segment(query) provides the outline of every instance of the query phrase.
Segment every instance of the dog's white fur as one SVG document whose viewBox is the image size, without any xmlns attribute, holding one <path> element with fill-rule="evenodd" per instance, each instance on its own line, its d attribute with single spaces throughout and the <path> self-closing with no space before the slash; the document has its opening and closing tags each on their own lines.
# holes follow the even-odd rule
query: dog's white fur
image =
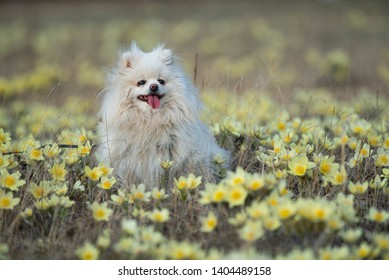
<svg viewBox="0 0 389 280">
<path fill-rule="evenodd" d="M 107 85 L 103 93 L 103 98 L 100 112 L 101 122 L 98 128 L 100 140 L 97 156 L 99 160 L 110 164 L 115 170 L 117 174 L 124 182 L 133 184 L 140 183 L 145 183 L 149 188 L 157 185 L 164 171 L 160 166 L 160 160 L 174 161 L 173 170 L 187 172 L 205 171 L 212 174 L 213 158 L 217 153 L 227 159 L 227 153 L 217 145 L 213 136 L 208 129 L 199 119 L 199 113 L 201 106 L 197 90 L 184 74 L 177 62 L 173 52 L 160 45 L 148 53 L 143 52 L 133 43 L 129 49 L 120 54 L 119 61 L 108 76 Z M 140 100 L 138 96 L 144 96 L 150 94 L 150 84 L 158 84 L 158 95 L 162 96 L 159 107 L 155 109 L 147 102 Z M 144 81 L 144 85 L 138 85 L 138 81 Z"/>
</svg>

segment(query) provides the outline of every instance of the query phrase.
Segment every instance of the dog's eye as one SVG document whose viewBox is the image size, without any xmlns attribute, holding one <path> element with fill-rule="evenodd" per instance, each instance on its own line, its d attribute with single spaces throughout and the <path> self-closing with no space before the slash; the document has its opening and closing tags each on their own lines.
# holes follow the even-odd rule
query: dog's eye
<svg viewBox="0 0 389 280">
<path fill-rule="evenodd" d="M 165 85 L 165 80 L 161 79 L 156 80 L 162 85 Z"/>
<path fill-rule="evenodd" d="M 142 86 L 147 83 L 146 82 L 145 80 L 141 80 L 137 82 L 137 86 Z"/>
</svg>

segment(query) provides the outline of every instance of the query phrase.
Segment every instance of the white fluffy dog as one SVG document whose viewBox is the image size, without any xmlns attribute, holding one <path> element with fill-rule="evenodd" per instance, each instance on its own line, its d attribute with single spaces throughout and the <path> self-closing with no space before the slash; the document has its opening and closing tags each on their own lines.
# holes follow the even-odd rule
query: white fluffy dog
<svg viewBox="0 0 389 280">
<path fill-rule="evenodd" d="M 117 66 L 113 68 L 108 77 L 107 85 L 103 93 L 102 107 L 100 112 L 101 122 L 98 128 L 100 140 L 97 156 L 99 160 L 110 164 L 115 170 L 117 174 L 124 182 L 133 184 L 145 183 L 148 188 L 158 185 L 164 171 L 160 165 L 160 161 L 174 161 L 172 169 L 176 174 L 184 175 L 186 171 L 201 175 L 212 174 L 214 156 L 218 154 L 227 159 L 227 153 L 217 145 L 213 136 L 208 129 L 199 119 L 199 112 L 201 105 L 198 95 L 197 90 L 184 74 L 171 50 L 160 45 L 148 53 L 142 51 L 133 43 L 130 49 L 120 54 Z"/>
</svg>

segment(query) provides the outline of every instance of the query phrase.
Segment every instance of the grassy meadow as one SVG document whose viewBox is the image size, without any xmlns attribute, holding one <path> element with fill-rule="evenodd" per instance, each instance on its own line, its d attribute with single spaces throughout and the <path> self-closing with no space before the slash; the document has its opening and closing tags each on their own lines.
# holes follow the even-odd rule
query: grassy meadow
<svg viewBox="0 0 389 280">
<path fill-rule="evenodd" d="M 389 31 L 389 5 L 384 1 L 201 1 L 191 3 L 176 1 L 149 1 L 144 4 L 121 1 L 99 2 L 5 2 L 0 5 L 0 259 L 389 259 Z M 115 171 L 105 163 L 95 161 L 93 154 L 97 141 L 96 128 L 99 105 L 98 95 L 104 86 L 105 72 L 115 61 L 118 50 L 129 45 L 133 41 L 148 51 L 160 43 L 174 49 L 185 69 L 200 90 L 204 108 L 202 117 L 221 145 L 232 154 L 232 168 L 226 171 L 220 167 L 221 181 L 211 184 L 194 172 L 173 180 L 166 180 L 174 163 L 166 159 L 158 159 L 167 176 L 152 186 L 120 184 L 115 178 Z M 217 164 L 224 160 L 215 158 Z"/>
</svg>

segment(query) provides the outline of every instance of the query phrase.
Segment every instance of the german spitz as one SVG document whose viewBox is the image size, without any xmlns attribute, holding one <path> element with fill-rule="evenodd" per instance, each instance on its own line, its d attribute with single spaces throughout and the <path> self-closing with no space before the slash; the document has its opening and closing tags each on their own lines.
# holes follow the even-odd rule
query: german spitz
<svg viewBox="0 0 389 280">
<path fill-rule="evenodd" d="M 101 121 L 98 127 L 100 140 L 97 156 L 98 160 L 108 163 L 114 168 L 118 177 L 127 184 L 136 184 L 143 183 L 149 188 L 157 186 L 166 170 L 161 167 L 161 161 L 172 161 L 173 165 L 170 170 L 175 175 L 184 175 L 190 173 L 213 176 L 215 166 L 214 157 L 224 158 L 226 166 L 228 159 L 228 153 L 217 145 L 214 137 L 207 127 L 199 120 L 199 115 L 202 104 L 199 99 L 198 92 L 194 85 L 186 76 L 177 62 L 177 59 L 171 50 L 159 45 L 150 52 L 144 52 L 133 42 L 130 48 L 120 53 L 117 65 L 108 74 L 106 87 L 102 94 L 102 104 L 100 112 Z"/>
</svg>

